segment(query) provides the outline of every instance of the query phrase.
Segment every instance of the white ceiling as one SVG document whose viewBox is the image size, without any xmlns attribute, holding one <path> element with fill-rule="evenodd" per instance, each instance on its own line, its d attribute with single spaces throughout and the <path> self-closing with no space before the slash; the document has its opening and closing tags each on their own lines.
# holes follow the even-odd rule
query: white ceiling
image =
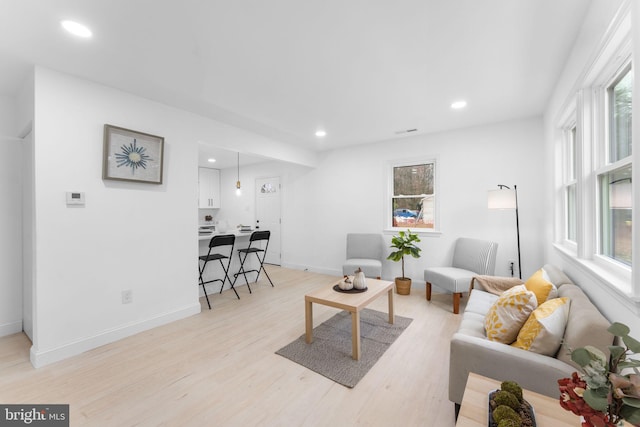
<svg viewBox="0 0 640 427">
<path fill-rule="evenodd" d="M 206 0 L 0 0 L 0 94 L 15 94 L 23 76 L 35 63 L 198 113 L 286 142 L 317 150 L 401 137 L 397 131 L 417 129 L 412 135 L 541 115 L 591 1 L 583 0 L 302 0 Z M 89 40 L 76 39 L 61 30 L 61 19 L 73 19 L 88 25 L 95 35 Z M 465 98 L 469 107 L 460 111 L 450 110 L 451 102 Z M 321 126 L 329 134 L 323 139 L 315 138 L 314 131 Z"/>
<path fill-rule="evenodd" d="M 236 168 L 239 166 L 237 165 L 244 166 L 270 161 L 274 159 L 269 159 L 250 153 L 240 153 L 221 148 L 210 144 L 198 142 L 199 167 L 203 167 L 220 169 L 231 168 Z M 209 162 L 212 157 L 216 162 Z"/>
</svg>

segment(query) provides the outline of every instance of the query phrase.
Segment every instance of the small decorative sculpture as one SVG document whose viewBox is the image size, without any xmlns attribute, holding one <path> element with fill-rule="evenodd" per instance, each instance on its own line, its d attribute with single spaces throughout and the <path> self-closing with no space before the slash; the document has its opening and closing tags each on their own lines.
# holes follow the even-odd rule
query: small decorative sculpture
<svg viewBox="0 0 640 427">
<path fill-rule="evenodd" d="M 355 271 L 355 273 L 353 281 L 353 286 L 354 288 L 359 290 L 366 289 L 366 283 L 364 273 L 361 269 L 362 268 L 357 268 L 359 269 Z"/>
<path fill-rule="evenodd" d="M 341 290 L 345 291 L 353 289 L 354 286 L 352 282 L 349 278 L 348 276 L 344 276 L 344 278 L 338 285 L 338 286 Z"/>
</svg>

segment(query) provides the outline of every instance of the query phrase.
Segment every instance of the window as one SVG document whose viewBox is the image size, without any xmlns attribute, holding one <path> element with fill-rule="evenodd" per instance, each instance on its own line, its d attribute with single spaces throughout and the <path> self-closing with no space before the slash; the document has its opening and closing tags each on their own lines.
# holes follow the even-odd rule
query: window
<svg viewBox="0 0 640 427">
<path fill-rule="evenodd" d="M 612 163 L 625 158 L 631 156 L 632 146 L 632 100 L 633 76 L 630 64 L 613 83 L 607 90 L 609 102 L 609 130 L 610 134 L 609 143 L 609 162 Z"/>
<path fill-rule="evenodd" d="M 606 122 L 607 138 L 600 142 L 605 144 L 604 149 L 600 151 L 605 153 L 597 171 L 598 186 L 600 254 L 631 267 L 632 243 L 632 181 L 631 177 L 632 167 L 631 161 L 632 143 L 632 100 L 633 78 L 631 65 L 630 64 L 621 71 L 607 88 L 606 92 L 607 104 Z"/>
<path fill-rule="evenodd" d="M 403 228 L 435 229 L 435 170 L 436 166 L 435 161 L 416 162 L 411 164 L 397 164 L 392 166 L 392 193 L 389 208 L 392 227 Z"/>
<path fill-rule="evenodd" d="M 617 16 L 612 22 L 596 57 L 587 64 L 579 80 L 575 82 L 576 92 L 571 92 L 557 118 L 556 181 L 556 247 L 572 264 L 577 270 L 593 275 L 604 285 L 634 297 L 640 297 L 640 284 L 632 280 L 634 255 L 631 248 L 639 242 L 634 242 L 633 223 L 633 204 L 638 200 L 633 191 L 632 182 L 633 165 L 632 156 L 634 142 L 632 136 L 634 70 L 631 15 L 628 11 Z M 635 149 L 637 155 L 640 140 L 636 136 Z"/>
<path fill-rule="evenodd" d="M 565 186 L 565 239 L 572 242 L 576 242 L 577 230 L 576 192 L 577 180 L 577 156 L 576 151 L 577 147 L 576 136 L 577 131 L 575 124 L 565 132 L 566 144 L 566 156 L 565 163 L 566 167 Z"/>
<path fill-rule="evenodd" d="M 601 210 L 600 232 L 602 241 L 601 253 L 606 256 L 624 264 L 631 266 L 632 240 L 632 208 L 631 201 L 632 195 L 631 182 L 631 164 L 599 176 L 599 189 L 601 196 L 600 206 Z"/>
</svg>

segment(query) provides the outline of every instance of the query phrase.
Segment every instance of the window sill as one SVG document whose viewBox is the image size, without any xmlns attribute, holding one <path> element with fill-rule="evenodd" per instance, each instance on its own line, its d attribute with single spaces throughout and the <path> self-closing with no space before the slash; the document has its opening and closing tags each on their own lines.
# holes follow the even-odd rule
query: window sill
<svg viewBox="0 0 640 427">
<path fill-rule="evenodd" d="M 420 235 L 424 237 L 438 237 L 443 233 L 438 230 L 424 229 L 407 227 L 409 228 L 399 228 L 387 228 L 383 229 L 383 234 L 391 235 L 391 234 L 395 235 L 400 231 L 405 231 L 408 229 L 413 233 Z"/>
<path fill-rule="evenodd" d="M 597 261 L 578 258 L 575 252 L 564 246 L 556 243 L 554 247 L 563 257 L 575 267 L 602 283 L 604 288 L 621 302 L 633 309 L 640 311 L 640 295 L 635 294 L 632 285 L 631 278 L 613 271 Z"/>
</svg>

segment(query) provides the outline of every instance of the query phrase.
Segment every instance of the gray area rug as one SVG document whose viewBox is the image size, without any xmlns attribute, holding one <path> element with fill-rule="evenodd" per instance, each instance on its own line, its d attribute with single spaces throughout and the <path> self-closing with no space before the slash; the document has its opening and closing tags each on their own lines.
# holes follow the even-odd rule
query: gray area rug
<svg viewBox="0 0 640 427">
<path fill-rule="evenodd" d="M 388 323 L 388 314 L 370 309 L 365 309 L 360 312 L 361 332 L 361 361 L 352 360 L 351 320 L 351 313 L 344 311 L 339 313 L 313 329 L 313 343 L 307 345 L 304 335 L 277 351 L 276 353 L 351 389 L 356 385 L 412 321 L 412 319 L 396 315 L 393 325 Z"/>
</svg>

